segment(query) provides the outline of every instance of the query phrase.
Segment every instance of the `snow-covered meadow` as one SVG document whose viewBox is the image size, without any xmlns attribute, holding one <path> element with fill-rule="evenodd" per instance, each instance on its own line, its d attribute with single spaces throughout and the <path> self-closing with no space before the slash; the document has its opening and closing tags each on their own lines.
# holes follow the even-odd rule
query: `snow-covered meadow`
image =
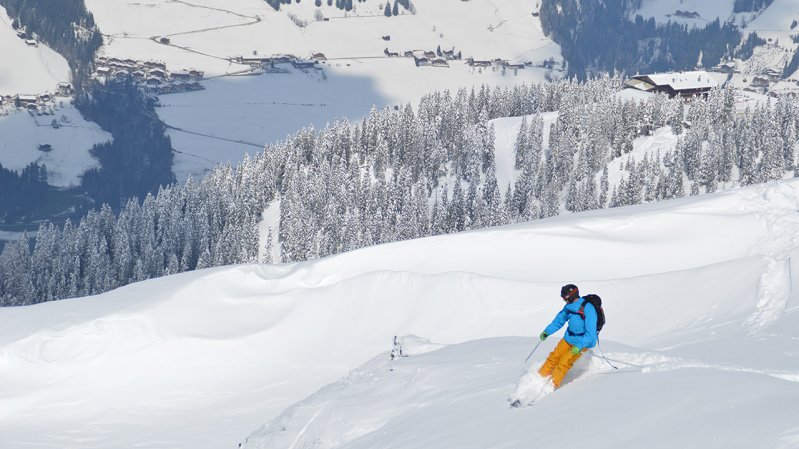
<svg viewBox="0 0 799 449">
<path fill-rule="evenodd" d="M 98 165 L 97 160 L 91 156 L 90 151 L 93 145 L 111 140 L 111 134 L 102 130 L 97 124 L 85 120 L 77 109 L 69 103 L 69 98 L 57 97 L 55 103 L 46 108 L 47 114 L 30 113 L 26 110 L 11 109 L 0 114 L 0 163 L 4 168 L 19 171 L 34 162 L 47 167 L 49 185 L 65 188 L 79 185 L 81 175 L 87 170 Z M 39 145 L 51 145 L 51 151 L 39 151 Z M 52 125 L 53 121 L 57 122 L 57 128 Z"/>
<path fill-rule="evenodd" d="M 371 247 L 311 262 L 277 266 L 247 265 L 204 270 L 134 284 L 102 295 L 0 310 L 0 397 L 0 446 L 50 448 L 230 448 L 246 440 L 245 447 L 530 447 L 663 447 L 685 446 L 728 447 L 731 442 L 766 448 L 788 448 L 798 443 L 799 353 L 796 349 L 799 304 L 792 288 L 799 274 L 799 265 L 792 263 L 799 240 L 799 182 L 789 181 L 647 205 L 583 213 L 536 222 Z M 603 297 L 608 320 L 601 345 L 620 371 L 589 355 L 579 362 L 563 389 L 544 397 L 532 408 L 512 409 L 507 405 L 527 369 L 524 362 L 539 333 L 561 306 L 559 286 L 570 281 Z M 419 356 L 411 345 L 409 357 L 388 362 L 394 336 L 412 334 L 447 347 Z M 577 409 L 593 417 L 567 439 L 552 432 Z M 535 352 L 530 365 L 538 365 L 558 339 L 552 337 Z"/>
<path fill-rule="evenodd" d="M 36 46 L 28 45 L 25 40 L 18 37 L 11 25 L 12 23 L 4 7 L 0 7 L 0 54 L 3 60 L 0 72 L 0 97 L 7 95 L 32 95 L 55 91 L 59 82 L 70 82 L 70 73 L 68 63 L 63 57 L 39 41 Z"/>
<path fill-rule="evenodd" d="M 789 41 L 787 34 L 791 29 L 792 20 L 799 18 L 799 6 L 792 0 L 772 0 L 768 6 L 761 10 L 748 12 L 735 12 L 735 0 L 642 0 L 641 8 L 631 12 L 631 18 L 638 14 L 646 18 L 654 18 L 657 23 L 676 22 L 700 28 L 717 19 L 722 23 L 731 21 L 743 27 L 748 31 L 757 31 L 762 37 L 785 38 Z"/>
<path fill-rule="evenodd" d="M 631 18 L 638 14 L 646 18 L 654 18 L 658 24 L 664 24 L 670 22 L 676 22 L 700 28 L 717 19 L 723 22 L 735 19 L 734 8 L 735 0 L 642 0 L 640 9 L 631 12 Z"/>
<path fill-rule="evenodd" d="M 314 53 L 324 53 L 327 58 L 383 57 L 386 46 L 392 51 L 419 50 L 434 51 L 440 45 L 443 51 L 453 47 L 463 52 L 463 58 L 527 60 L 539 63 L 552 56 L 560 62 L 559 48 L 544 36 L 538 19 L 532 15 L 533 6 L 529 2 L 518 0 L 500 0 L 489 3 L 454 0 L 425 0 L 414 2 L 416 14 L 407 13 L 389 18 L 383 15 L 380 0 L 368 0 L 354 3 L 355 10 L 347 12 L 328 6 L 325 0 L 319 8 L 310 0 L 282 5 L 280 11 L 276 11 L 265 2 L 258 0 L 232 0 L 222 6 L 208 0 L 178 1 L 154 0 L 132 3 L 119 0 L 87 0 L 87 6 L 94 15 L 99 27 L 108 38 L 102 53 L 110 57 L 157 59 L 176 69 L 198 68 L 206 70 L 206 76 L 217 76 L 233 72 L 225 59 L 240 56 L 290 54 L 307 59 Z M 170 37 L 170 45 L 155 43 L 154 37 Z M 316 9 L 329 20 L 314 20 Z M 304 26 L 296 25 L 291 16 L 307 22 Z M 178 16 L 182 18 L 178 24 L 172 19 Z"/>
</svg>

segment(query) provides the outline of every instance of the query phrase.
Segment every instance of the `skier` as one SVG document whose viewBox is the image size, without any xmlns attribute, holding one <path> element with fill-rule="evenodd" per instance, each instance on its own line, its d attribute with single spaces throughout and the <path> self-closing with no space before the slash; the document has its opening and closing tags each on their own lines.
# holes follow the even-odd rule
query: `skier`
<svg viewBox="0 0 799 449">
<path fill-rule="evenodd" d="M 567 303 L 540 335 L 540 339 L 544 341 L 550 335 L 556 332 L 568 322 L 568 326 L 565 335 L 548 357 L 538 372 L 543 377 L 551 376 L 555 388 L 559 388 L 567 372 L 586 350 L 595 346 L 597 341 L 597 322 L 598 316 L 595 307 L 589 302 L 580 297 L 578 287 L 572 284 L 567 284 L 561 288 L 561 297 Z"/>
</svg>

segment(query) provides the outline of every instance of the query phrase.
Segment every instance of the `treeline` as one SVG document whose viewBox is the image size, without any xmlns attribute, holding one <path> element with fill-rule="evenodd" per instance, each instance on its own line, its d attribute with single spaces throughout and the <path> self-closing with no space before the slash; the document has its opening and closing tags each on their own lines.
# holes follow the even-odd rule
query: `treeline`
<svg viewBox="0 0 799 449">
<path fill-rule="evenodd" d="M 280 9 L 280 5 L 283 4 L 290 4 L 292 0 L 264 0 L 272 7 L 276 10 L 276 11 Z"/>
<path fill-rule="evenodd" d="M 47 178 L 47 168 L 32 162 L 19 173 L 5 168 L 0 163 L 0 223 L 17 221 L 38 214 L 41 210 L 41 199 L 46 193 L 48 189 Z"/>
<path fill-rule="evenodd" d="M 353 11 L 353 0 L 335 0 L 335 6 L 335 7 L 341 10 L 349 11 Z M 280 9 L 281 4 L 291 4 L 293 0 L 264 0 L 276 11 Z M 398 10 L 397 2 L 407 9 L 411 9 L 410 0 L 395 0 L 394 10 Z M 326 2 L 327 6 L 334 6 L 334 0 L 317 0 L 313 0 L 316 7 L 321 7 L 323 2 L 324 1 Z M 367 1 L 365 0 L 354 0 L 360 3 Z M 390 2 L 387 2 L 387 8 L 390 8 Z M 298 4 L 300 0 L 295 0 Z"/>
<path fill-rule="evenodd" d="M 6 8 L 9 15 L 17 26 L 24 26 L 28 33 L 33 33 L 46 44 L 65 57 L 70 66 L 74 80 L 85 80 L 91 72 L 91 66 L 95 52 L 103 45 L 102 36 L 97 28 L 92 15 L 87 9 L 83 0 L 0 0 L 0 5 Z M 77 88 L 81 87 L 79 83 L 75 83 Z"/>
<path fill-rule="evenodd" d="M 747 12 L 753 12 L 760 11 L 766 8 L 772 4 L 774 0 L 735 0 L 734 5 L 734 13 Z"/>
<path fill-rule="evenodd" d="M 251 192 L 252 186 L 235 177 L 231 168 L 216 171 L 197 186 L 191 180 L 181 188 L 163 188 L 156 196 L 148 195 L 142 203 L 131 199 L 117 216 L 107 205 L 96 211 L 90 211 L 76 227 L 69 221 L 61 228 L 48 224 L 39 228 L 34 249 L 30 251 L 27 239 L 8 245 L 0 256 L 0 305 L 24 305 L 64 298 L 96 294 L 137 281 L 212 266 L 254 261 L 258 251 L 258 238 L 254 220 L 258 215 L 246 198 Z"/>
<path fill-rule="evenodd" d="M 165 134 L 165 127 L 155 113 L 154 106 L 138 89 L 129 79 L 127 83 L 116 84 L 110 87 L 94 85 L 90 92 L 77 96 L 76 105 L 86 118 L 95 122 L 114 136 L 112 141 L 95 145 L 90 152 L 100 162 L 101 167 L 84 172 L 81 187 L 99 204 L 109 204 L 116 211 L 131 197 L 143 198 L 149 193 L 155 193 L 161 186 L 175 183 L 175 178 L 172 169 L 173 157 L 170 138 Z"/>
<path fill-rule="evenodd" d="M 784 69 L 783 73 L 783 77 L 786 78 L 790 77 L 794 73 L 799 69 L 799 47 L 796 51 L 789 62 Z"/>
<path fill-rule="evenodd" d="M 542 0 L 540 15 L 544 32 L 561 46 L 562 53 L 568 64 L 568 75 L 583 79 L 599 73 L 639 73 L 693 69 L 697 64 L 701 52 L 703 66 L 712 66 L 718 64 L 721 58 L 738 47 L 742 37 L 736 26 L 730 23 L 721 24 L 717 19 L 703 28 L 693 28 L 672 22 L 658 25 L 653 18 L 645 19 L 639 15 L 629 21 L 630 13 L 640 7 L 640 0 L 611 0 L 600 2 L 587 2 L 576 0 Z"/>
<path fill-rule="evenodd" d="M 715 92 L 706 100 L 692 103 L 685 120 L 690 124 L 674 147 L 663 154 L 656 153 L 639 160 L 628 158 L 624 167 L 625 174 L 615 188 L 610 206 L 620 206 L 659 200 L 665 198 L 706 193 L 775 180 L 797 175 L 797 131 L 799 127 L 799 107 L 789 100 L 781 99 L 775 104 L 763 104 L 736 114 L 734 94 L 731 89 Z"/>
<path fill-rule="evenodd" d="M 271 239 L 266 239 L 263 262 L 290 262 L 316 258 L 374 244 L 548 217 L 565 212 L 628 205 L 714 191 L 795 175 L 799 106 L 784 100 L 736 113 L 733 90 L 716 90 L 706 99 L 686 103 L 659 94 L 641 102 L 620 99 L 621 80 L 605 78 L 582 83 L 563 81 L 551 84 L 437 93 L 424 97 L 416 109 L 410 107 L 372 112 L 359 123 L 338 122 L 319 131 L 307 128 L 236 167 L 221 166 L 200 182 L 166 188 L 142 202 L 129 201 L 117 217 L 108 206 L 90 214 L 76 226 L 42 226 L 33 251 L 25 244 L 8 245 L 0 257 L 0 300 L 4 305 L 29 304 L 54 299 L 98 293 L 135 281 L 210 266 L 257 261 L 259 250 L 257 224 L 268 204 L 280 204 L 280 223 L 268 233 L 277 237 L 273 260 Z M 514 150 L 515 181 L 508 185 L 498 185 L 492 118 L 524 115 Z M 635 151 L 635 140 L 653 129 L 680 135 L 673 147 L 653 152 Z M 557 111 L 557 120 L 549 127 L 541 113 Z"/>
<path fill-rule="evenodd" d="M 766 44 L 768 42 L 759 36 L 756 32 L 751 32 L 748 36 L 741 44 L 739 47 L 734 50 L 733 55 L 738 58 L 743 59 L 748 59 L 752 57 L 755 48 Z"/>
<path fill-rule="evenodd" d="M 410 0 L 394 0 L 393 7 L 391 6 L 391 2 L 389 1 L 386 2 L 383 13 L 387 17 L 396 16 L 400 15 L 400 6 L 404 8 L 407 11 L 414 13 L 415 10 L 411 7 Z"/>
<path fill-rule="evenodd" d="M 497 182 L 493 127 L 488 120 L 500 117 L 526 115 L 563 109 L 570 102 L 598 102 L 604 97 L 612 97 L 619 87 L 619 80 L 606 79 L 584 84 L 566 82 L 536 86 L 517 86 L 510 90 L 482 88 L 478 91 L 439 92 L 423 98 L 415 112 L 408 106 L 398 111 L 374 111 L 359 124 L 339 123 L 318 132 L 307 128 L 285 144 L 266 150 L 279 162 L 281 178 L 277 180 L 281 217 L 278 235 L 281 261 L 307 260 L 375 244 L 453 232 L 557 215 L 571 164 L 564 161 L 573 154 L 556 148 L 544 152 L 542 124 L 534 125 L 519 157 L 520 169 L 535 179 L 522 176 L 516 186 L 501 186 Z"/>
</svg>

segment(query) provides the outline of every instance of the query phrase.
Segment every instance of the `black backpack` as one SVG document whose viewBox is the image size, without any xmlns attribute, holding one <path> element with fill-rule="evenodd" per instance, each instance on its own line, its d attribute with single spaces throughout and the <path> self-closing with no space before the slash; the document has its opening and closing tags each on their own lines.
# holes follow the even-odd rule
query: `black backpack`
<svg viewBox="0 0 799 449">
<path fill-rule="evenodd" d="M 585 315 L 584 310 L 586 302 L 587 303 L 591 304 L 594 308 L 597 314 L 597 334 L 601 331 L 605 323 L 605 316 L 604 312 L 602 308 L 602 300 L 598 295 L 594 294 L 589 294 L 581 298 L 583 301 L 577 313 L 585 320 Z"/>
</svg>

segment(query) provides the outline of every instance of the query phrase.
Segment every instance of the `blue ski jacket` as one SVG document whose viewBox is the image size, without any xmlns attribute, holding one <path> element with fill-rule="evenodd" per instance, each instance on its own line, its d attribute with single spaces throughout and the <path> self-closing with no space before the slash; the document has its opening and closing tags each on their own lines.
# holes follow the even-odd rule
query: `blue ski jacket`
<svg viewBox="0 0 799 449">
<path fill-rule="evenodd" d="M 564 324 L 569 323 L 564 338 L 566 342 L 581 349 L 595 347 L 597 340 L 597 334 L 596 330 L 597 322 L 597 312 L 591 303 L 585 302 L 584 310 L 585 320 L 580 316 L 579 310 L 584 301 L 582 297 L 570 303 L 566 304 L 544 331 L 547 335 L 551 335 L 558 331 Z"/>
</svg>

